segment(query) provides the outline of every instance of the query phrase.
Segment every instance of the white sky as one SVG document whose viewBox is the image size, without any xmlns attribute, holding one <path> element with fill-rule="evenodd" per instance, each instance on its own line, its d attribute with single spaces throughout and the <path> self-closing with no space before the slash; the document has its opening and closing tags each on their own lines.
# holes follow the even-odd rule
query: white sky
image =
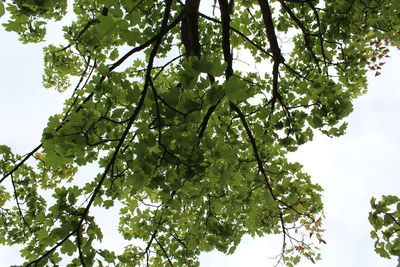
<svg viewBox="0 0 400 267">
<path fill-rule="evenodd" d="M 385 266 L 396 266 L 396 260 L 384 260 L 374 253 L 373 242 L 369 236 L 371 228 L 368 222 L 369 201 L 372 196 L 379 196 L 383 194 L 400 194 L 400 181 L 398 177 L 400 142 L 399 136 L 400 120 L 400 52 L 394 51 L 384 67 L 381 76 L 375 77 L 371 75 L 369 92 L 355 102 L 355 109 L 348 119 L 349 127 L 346 135 L 340 138 L 331 139 L 324 136 L 317 135 L 313 142 L 305 145 L 290 157 L 304 164 L 305 171 L 312 175 L 313 180 L 321 184 L 325 190 L 324 197 L 326 220 L 324 226 L 326 230 L 324 238 L 328 243 L 320 248 L 323 260 L 314 265 L 305 259 L 299 266 L 319 266 L 323 267 L 338 266 L 366 267 Z M 0 67 L 0 144 L 6 144 L 18 153 L 26 153 L 36 146 L 40 140 L 41 132 L 49 116 L 61 110 L 63 101 L 70 93 L 62 94 L 46 89 L 41 85 L 42 59 L 41 45 L 21 45 L 15 34 L 5 32 L 0 29 L 0 59 L 2 63 Z M 281 245 L 280 240 L 269 237 L 255 240 L 246 237 L 234 255 L 225 256 L 218 252 L 201 255 L 201 267 L 226 266 L 272 266 L 272 261 L 268 261 L 268 257 L 273 257 Z M 16 249 L 0 247 L 1 266 L 6 266 L 18 262 Z M 112 235 L 108 240 L 113 240 Z"/>
</svg>

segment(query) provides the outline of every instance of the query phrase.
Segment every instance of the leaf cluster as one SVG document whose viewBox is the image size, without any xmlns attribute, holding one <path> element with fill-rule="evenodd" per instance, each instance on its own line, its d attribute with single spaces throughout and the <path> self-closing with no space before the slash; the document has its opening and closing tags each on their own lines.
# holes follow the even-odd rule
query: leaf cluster
<svg viewBox="0 0 400 267">
<path fill-rule="evenodd" d="M 369 214 L 369 221 L 373 228 L 371 232 L 371 238 L 375 240 L 374 244 L 376 253 L 382 257 L 390 259 L 392 257 L 397 257 L 400 261 L 400 200 L 397 196 L 389 195 L 384 195 L 378 202 L 376 198 L 371 198 L 371 206 L 372 210 Z"/>
</svg>

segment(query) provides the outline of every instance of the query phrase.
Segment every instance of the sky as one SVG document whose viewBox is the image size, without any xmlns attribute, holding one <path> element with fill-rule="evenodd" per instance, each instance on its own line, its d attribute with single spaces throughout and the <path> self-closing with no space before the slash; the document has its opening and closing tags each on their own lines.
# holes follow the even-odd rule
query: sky
<svg viewBox="0 0 400 267">
<path fill-rule="evenodd" d="M 375 254 L 369 234 L 371 227 L 368 222 L 369 201 L 372 196 L 378 197 L 383 194 L 400 194 L 399 163 L 400 140 L 399 136 L 400 128 L 400 51 L 392 51 L 391 56 L 383 67 L 382 75 L 376 77 L 369 75 L 369 92 L 355 101 L 354 111 L 348 118 L 349 125 L 346 136 L 332 139 L 318 134 L 312 142 L 302 146 L 298 151 L 290 155 L 290 160 L 295 160 L 304 165 L 304 170 L 309 173 L 314 181 L 322 185 L 325 190 L 323 198 L 326 218 L 324 224 L 326 245 L 321 246 L 322 260 L 315 265 L 305 259 L 297 266 L 319 266 L 323 267 L 350 266 L 355 267 L 396 266 L 396 260 L 386 260 Z M 0 33 L 0 109 L 0 144 L 7 144 L 17 153 L 25 154 L 39 143 L 42 129 L 46 126 L 49 116 L 61 111 L 64 99 L 69 96 L 70 92 L 62 94 L 50 89 L 46 89 L 41 85 L 42 65 L 42 44 L 22 45 L 17 39 L 16 34 L 5 32 L 1 28 Z M 245 238 L 233 255 L 226 256 L 217 252 L 201 254 L 201 267 L 222 266 L 273 266 L 273 260 L 269 259 L 277 254 L 281 245 L 279 237 L 268 236 L 260 239 Z M 0 247 L 1 266 L 6 266 L 18 262 L 16 249 Z M 112 232 L 108 232 L 105 242 L 118 247 Z M 115 221 L 109 221 L 107 229 L 117 225 Z M 52 41 L 58 37 L 50 35 L 47 40 Z"/>
</svg>

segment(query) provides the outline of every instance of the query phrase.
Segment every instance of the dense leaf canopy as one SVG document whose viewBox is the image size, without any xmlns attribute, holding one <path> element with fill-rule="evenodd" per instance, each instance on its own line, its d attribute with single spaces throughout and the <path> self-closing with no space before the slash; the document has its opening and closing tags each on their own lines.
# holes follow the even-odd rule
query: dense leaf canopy
<svg viewBox="0 0 400 267">
<path fill-rule="evenodd" d="M 0 16 L 5 12 L 9 19 L 3 25 L 6 30 L 18 33 L 23 43 L 44 41 L 47 22 L 67 17 L 73 22 L 63 27 L 64 43 L 44 48 L 44 86 L 61 91 L 70 90 L 71 94 L 61 113 L 51 117 L 43 133 L 40 145 L 26 155 L 16 155 L 5 145 L 0 146 L 0 205 L 0 245 L 24 244 L 21 254 L 27 261 L 24 265 L 41 266 L 55 264 L 63 258 L 69 260 L 71 266 L 87 266 L 114 263 L 123 266 L 149 265 L 156 266 L 198 266 L 197 256 L 202 252 L 215 249 L 232 254 L 243 235 L 281 234 L 283 239 L 281 259 L 288 265 L 296 264 L 302 255 L 313 262 L 320 257 L 314 245 L 323 243 L 321 224 L 323 218 L 320 186 L 313 183 L 308 175 L 302 172 L 300 164 L 287 162 L 286 155 L 312 139 L 314 130 L 318 130 L 330 136 L 341 136 L 347 127 L 343 120 L 352 110 L 352 101 L 366 91 L 366 72 L 370 69 L 378 74 L 391 45 L 400 47 L 400 2 L 389 0 L 219 0 L 155 1 L 133 0 L 80 0 L 68 1 L 44 0 L 16 0 L 0 2 Z M 101 247 L 102 233 L 96 217 L 90 212 L 94 206 L 112 210 L 120 208 L 119 231 L 131 244 L 119 255 Z M 91 163 L 98 163 L 99 173 L 91 177 L 79 177 L 79 168 Z M 77 83 L 71 87 L 70 80 Z"/>
</svg>

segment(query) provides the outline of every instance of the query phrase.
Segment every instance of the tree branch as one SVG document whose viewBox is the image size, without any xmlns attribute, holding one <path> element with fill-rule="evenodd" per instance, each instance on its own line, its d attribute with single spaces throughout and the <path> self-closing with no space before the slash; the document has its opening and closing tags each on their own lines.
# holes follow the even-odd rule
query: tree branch
<svg viewBox="0 0 400 267">
<path fill-rule="evenodd" d="M 185 48 L 185 55 L 190 56 L 196 56 L 200 57 L 201 52 L 201 48 L 199 40 L 198 19 L 199 15 L 198 11 L 200 2 L 200 0 L 186 0 L 183 13 L 183 18 L 181 24 L 181 38 Z"/>
<path fill-rule="evenodd" d="M 227 67 L 225 71 L 225 75 L 227 80 L 233 75 L 233 69 L 232 56 L 230 42 L 230 26 L 229 26 L 231 18 L 230 17 L 231 9 L 229 5 L 228 4 L 227 0 L 219 0 L 220 12 L 221 12 L 222 32 L 222 46 L 224 57 L 225 62 L 227 63 Z"/>
<path fill-rule="evenodd" d="M 167 0 L 162 22 L 160 33 L 157 38 L 149 58 L 145 80 L 144 86 L 140 100 L 131 117 L 121 137 L 119 142 L 116 147 L 113 154 L 93 192 L 77 226 L 75 230 L 68 234 L 64 239 L 59 242 L 49 250 L 43 255 L 37 259 L 29 263 L 28 265 L 35 264 L 41 261 L 41 260 L 49 255 L 71 236 L 75 233 L 79 233 L 81 229 L 83 223 L 86 219 L 90 209 L 96 197 L 100 191 L 102 185 L 115 161 L 120 150 L 131 128 L 143 105 L 149 85 L 150 85 L 151 73 L 155 57 L 158 49 L 161 44 L 162 40 L 165 35 L 169 30 L 167 23 L 170 15 L 171 11 L 172 0 Z"/>
<path fill-rule="evenodd" d="M 24 156 L 24 158 L 8 172 L 0 179 L 0 184 L 9 176 L 12 174 L 22 166 L 28 159 L 42 147 L 42 143 L 39 145 L 30 152 Z"/>
<path fill-rule="evenodd" d="M 154 239 L 159 247 L 160 247 L 162 251 L 167 259 L 170 266 L 173 266 L 172 262 L 169 257 L 166 251 L 162 245 L 158 240 L 156 237 Z"/>
</svg>

